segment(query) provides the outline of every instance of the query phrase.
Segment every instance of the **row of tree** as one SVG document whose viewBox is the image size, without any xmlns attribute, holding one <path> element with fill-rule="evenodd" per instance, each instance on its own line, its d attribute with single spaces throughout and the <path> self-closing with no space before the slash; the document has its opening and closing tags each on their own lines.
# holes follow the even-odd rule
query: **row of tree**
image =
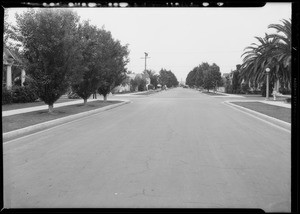
<svg viewBox="0 0 300 214">
<path fill-rule="evenodd" d="M 120 41 L 114 39 L 109 31 L 92 25 L 87 21 L 80 22 L 80 18 L 73 10 L 59 9 L 31 9 L 16 17 L 17 25 L 12 27 L 13 31 L 9 33 L 13 39 L 21 44 L 18 50 L 22 58 L 27 77 L 26 82 L 36 89 L 38 97 L 49 106 L 49 112 L 52 112 L 54 103 L 71 88 L 76 93 L 86 102 L 89 97 L 96 91 L 104 96 L 105 101 L 108 93 L 115 87 L 121 84 L 126 77 L 126 69 L 125 67 L 128 62 L 128 47 L 120 44 Z"/>
<path fill-rule="evenodd" d="M 138 91 L 143 91 L 149 89 L 157 89 L 160 84 L 163 88 L 165 86 L 169 88 L 178 86 L 179 83 L 175 75 L 172 71 L 168 70 L 162 68 L 159 72 L 159 74 L 156 74 L 156 72 L 152 70 L 147 70 L 140 74 L 136 75 L 134 79 L 131 79 L 130 83 L 133 89 L 133 92 L 137 87 Z M 146 89 L 147 82 L 147 79 L 150 79 L 150 83 Z"/>
<path fill-rule="evenodd" d="M 188 74 L 186 80 L 186 84 L 190 87 L 202 87 L 205 89 L 209 90 L 223 85 L 223 82 L 221 76 L 220 68 L 214 62 L 211 66 L 209 63 L 205 62 L 194 68 Z"/>
<path fill-rule="evenodd" d="M 176 77 L 172 71 L 164 69 L 161 69 L 159 73 L 159 75 L 158 82 L 163 86 L 167 86 L 168 88 L 173 87 L 179 86 L 178 85 L 179 83 Z"/>
</svg>

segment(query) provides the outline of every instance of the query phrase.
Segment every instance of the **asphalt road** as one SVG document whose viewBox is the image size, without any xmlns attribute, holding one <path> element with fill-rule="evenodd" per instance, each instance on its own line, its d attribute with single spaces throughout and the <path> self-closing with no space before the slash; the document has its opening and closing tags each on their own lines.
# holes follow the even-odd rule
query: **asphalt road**
<svg viewBox="0 0 300 214">
<path fill-rule="evenodd" d="M 290 133 L 245 114 L 221 103 L 224 99 L 211 97 L 190 89 L 177 88 L 149 96 L 135 96 L 132 103 L 19 139 L 4 143 L 4 200 L 6 208 L 100 208 L 107 207 L 118 208 L 122 207 L 165 208 L 261 208 L 267 211 L 291 211 L 291 182 Z"/>
</svg>

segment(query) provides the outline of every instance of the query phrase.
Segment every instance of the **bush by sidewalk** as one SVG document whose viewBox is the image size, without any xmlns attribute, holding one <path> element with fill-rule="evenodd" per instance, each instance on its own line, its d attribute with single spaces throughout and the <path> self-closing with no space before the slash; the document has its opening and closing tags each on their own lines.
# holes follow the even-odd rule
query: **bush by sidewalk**
<svg viewBox="0 0 300 214">
<path fill-rule="evenodd" d="M 13 99 L 12 91 L 11 90 L 4 87 L 2 87 L 2 105 L 8 104 L 12 103 Z"/>
<path fill-rule="evenodd" d="M 22 103 L 35 102 L 38 98 L 36 92 L 34 88 L 28 85 L 24 86 L 18 86 L 16 85 L 9 89 L 2 87 L 2 105 L 14 103 Z"/>
<path fill-rule="evenodd" d="M 36 92 L 33 87 L 27 86 L 14 86 L 12 90 L 13 99 L 13 103 L 20 103 L 35 102 L 38 98 Z"/>
</svg>

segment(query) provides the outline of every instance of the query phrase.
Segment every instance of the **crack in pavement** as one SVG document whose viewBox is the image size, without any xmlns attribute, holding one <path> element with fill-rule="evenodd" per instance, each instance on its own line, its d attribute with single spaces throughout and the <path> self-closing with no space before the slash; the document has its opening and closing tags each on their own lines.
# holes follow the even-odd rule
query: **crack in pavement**
<svg viewBox="0 0 300 214">
<path fill-rule="evenodd" d="M 228 169 L 239 170 L 252 169 L 254 168 L 248 167 L 225 167 L 210 165 L 199 165 L 199 167 L 208 167 L 222 169 Z"/>
<path fill-rule="evenodd" d="M 136 197 L 142 195 L 142 196 L 151 197 L 163 197 L 159 195 L 155 195 L 146 193 L 146 189 L 144 188 L 143 187 L 142 193 L 136 193 L 132 195 L 128 196 L 128 198 L 131 198 Z M 152 191 L 154 191 L 153 188 Z"/>
</svg>

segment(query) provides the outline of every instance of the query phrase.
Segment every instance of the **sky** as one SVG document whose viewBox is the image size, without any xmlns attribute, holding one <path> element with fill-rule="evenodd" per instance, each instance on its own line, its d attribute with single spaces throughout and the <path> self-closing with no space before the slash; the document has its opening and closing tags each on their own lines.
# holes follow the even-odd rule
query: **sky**
<svg viewBox="0 0 300 214">
<path fill-rule="evenodd" d="M 90 23 L 111 32 L 113 37 L 121 42 L 123 45 L 128 44 L 130 53 L 129 56 L 130 61 L 127 66 L 128 70 L 137 73 L 141 73 L 145 68 L 144 52 L 148 52 L 147 68 L 159 73 L 162 68 L 173 71 L 179 81 L 185 81 L 187 74 L 195 67 L 203 62 L 216 63 L 220 68 L 220 73 L 228 73 L 236 68 L 236 65 L 242 63 L 242 55 L 246 47 L 257 42 L 254 36 L 264 37 L 265 33 L 275 33 L 274 29 L 268 29 L 268 24 L 279 24 L 282 19 L 291 19 L 291 3 L 267 3 L 264 7 L 254 8 L 182 8 L 73 8 L 83 20 L 90 20 Z M 9 19 L 13 24 L 15 12 L 20 12 L 25 9 L 9 8 Z"/>
</svg>

